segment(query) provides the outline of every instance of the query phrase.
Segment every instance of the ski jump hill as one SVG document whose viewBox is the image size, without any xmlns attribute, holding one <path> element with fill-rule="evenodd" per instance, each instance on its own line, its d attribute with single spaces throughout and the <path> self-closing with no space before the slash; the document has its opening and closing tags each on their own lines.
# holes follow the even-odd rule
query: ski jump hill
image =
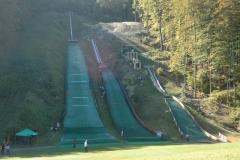
<svg viewBox="0 0 240 160">
<path fill-rule="evenodd" d="M 72 12 L 68 12 L 70 27 L 70 40 L 68 41 L 68 45 L 65 89 L 66 93 L 65 98 L 65 112 L 64 117 L 62 138 L 57 148 L 69 148 L 73 147 L 73 142 L 75 138 L 78 144 L 83 144 L 86 139 L 88 143 L 92 145 L 121 144 L 115 138 L 108 133 L 101 121 L 96 108 L 96 104 L 88 71 L 83 52 L 78 44 L 78 40 L 75 40 L 72 30 L 72 22 L 71 18 L 74 14 Z M 106 96 L 113 121 L 120 134 L 122 131 L 124 134 L 123 138 L 125 138 L 127 142 L 140 142 L 157 143 L 167 141 L 161 137 L 161 133 L 157 137 L 156 132 L 147 130 L 145 126 L 141 125 L 139 121 L 135 117 L 132 112 L 133 112 L 127 102 L 127 97 L 124 93 L 119 83 L 114 75 L 102 61 L 96 45 L 93 39 L 90 39 L 95 56 L 102 74 L 103 80 L 105 87 L 105 92 Z M 169 97 L 162 88 L 155 75 L 148 69 L 154 85 L 165 97 L 166 102 L 169 106 L 170 110 L 179 129 L 179 131 L 185 134 L 189 134 L 191 139 L 198 140 L 206 140 L 208 139 L 183 109 L 174 99 Z"/>
<path fill-rule="evenodd" d="M 199 125 L 197 125 L 194 121 L 190 116 L 190 115 L 185 108 L 177 98 L 173 96 L 169 96 L 162 87 L 154 73 L 150 68 L 148 68 L 149 74 L 154 86 L 155 86 L 158 91 L 162 94 L 165 101 L 169 107 L 175 122 L 181 134 L 182 131 L 183 135 L 189 134 L 190 141 L 194 142 L 207 143 L 212 143 L 210 137 L 214 137 L 209 135 L 208 133 L 209 137 L 204 134 Z"/>
<path fill-rule="evenodd" d="M 65 89 L 66 93 L 65 98 L 65 110 L 63 126 L 63 132 L 61 140 L 57 148 L 72 148 L 74 139 L 76 139 L 77 143 L 83 144 L 86 139 L 90 145 L 95 145 L 119 143 L 118 141 L 107 132 L 98 114 L 96 107 L 96 102 L 93 96 L 93 92 L 88 71 L 83 52 L 78 44 L 80 42 L 74 39 L 72 28 L 72 20 L 73 12 L 66 12 L 69 17 L 70 31 L 70 40 L 68 40 L 68 48 Z M 94 53 L 98 62 L 103 70 L 102 74 L 104 78 L 104 83 L 106 84 L 107 98 L 115 125 L 119 130 L 119 135 L 122 130 L 124 133 L 124 137 L 129 141 L 162 141 L 162 139 L 144 129 L 134 118 L 128 106 L 121 90 L 112 72 L 106 68 L 100 57 L 97 47 L 93 40 L 91 40 Z"/>
<path fill-rule="evenodd" d="M 76 137 L 77 144 L 83 144 L 85 140 L 88 140 L 89 145 L 99 145 L 120 144 L 117 140 L 107 132 L 98 114 L 90 80 L 87 67 L 83 53 L 78 43 L 68 42 L 68 54 L 66 74 L 66 84 L 65 88 L 66 92 L 65 109 L 65 115 L 63 125 L 64 126 L 61 140 L 57 148 L 69 148 L 73 147 L 73 142 Z M 122 130 L 124 133 L 124 138 L 129 142 L 150 142 L 154 143 L 167 140 L 162 139 L 156 135 L 150 132 L 140 125 L 137 120 L 133 116 L 125 99 L 122 91 L 115 77 L 110 70 L 106 68 L 101 70 L 106 89 L 108 103 L 111 111 L 112 118 L 116 126 L 119 130 L 119 135 Z"/>
<path fill-rule="evenodd" d="M 99 64 L 99 68 L 101 71 L 106 92 L 106 95 L 111 114 L 114 124 L 119 131 L 119 135 L 122 130 L 124 134 L 124 138 L 129 142 L 155 142 L 166 141 L 166 140 L 159 137 L 155 134 L 144 128 L 135 118 L 126 100 L 126 96 L 124 96 L 124 94 L 116 78 L 110 69 L 108 69 L 101 59 L 101 57 L 99 53 L 96 45 L 93 39 L 89 40 L 91 41 L 94 52 L 96 59 Z"/>
<path fill-rule="evenodd" d="M 69 13 L 70 25 L 70 30 L 71 40 L 68 41 L 68 46 L 66 76 L 66 82 L 65 89 L 66 93 L 65 97 L 65 112 L 63 133 L 58 148 L 72 148 L 74 139 L 76 139 L 78 143 L 83 144 L 86 139 L 88 143 L 93 145 L 114 144 L 120 143 L 114 137 L 109 134 L 102 123 L 97 111 L 91 83 L 84 55 L 79 45 L 77 40 L 74 40 L 71 22 L 72 13 Z M 127 102 L 127 97 L 124 93 L 118 81 L 113 73 L 102 61 L 96 45 L 93 39 L 90 39 L 96 59 L 99 65 L 105 87 L 103 92 L 106 96 L 113 121 L 120 134 L 123 133 L 123 138 L 125 138 L 127 142 L 140 142 L 157 143 L 167 141 L 161 137 L 161 133 L 157 136 L 155 131 L 147 130 L 147 127 L 140 124 L 140 123 L 135 117 Z M 148 68 L 149 73 L 155 87 L 163 94 L 180 132 L 190 135 L 190 138 L 196 141 L 200 140 L 203 141 L 208 139 L 190 117 L 177 101 L 167 95 L 161 86 L 153 72 Z"/>
<path fill-rule="evenodd" d="M 97 111 L 95 101 L 92 92 L 92 88 L 84 56 L 82 51 L 77 43 L 68 43 L 68 54 L 66 74 L 66 84 L 65 88 L 66 92 L 65 107 L 65 116 L 63 124 L 64 127 L 62 137 L 58 147 L 59 148 L 63 147 L 70 148 L 73 146 L 73 141 L 76 137 L 77 144 L 81 144 L 81 148 L 85 140 L 88 140 L 88 144 L 96 144 L 117 143 L 118 141 L 107 132 L 101 121 Z"/>
<path fill-rule="evenodd" d="M 107 98 L 112 117 L 113 120 L 115 124 L 119 130 L 124 132 L 125 139 L 129 142 L 143 142 L 164 141 L 166 140 L 162 139 L 155 134 L 154 134 L 147 130 L 136 120 L 131 111 L 126 101 L 123 93 L 119 85 L 117 80 L 110 69 L 102 69 L 101 72 L 102 72 L 103 80 L 105 85 Z"/>
<path fill-rule="evenodd" d="M 71 148 L 73 145 L 73 140 L 77 138 L 77 144 L 83 144 L 85 140 L 88 140 L 89 145 L 106 145 L 113 144 L 111 145 L 121 144 L 114 137 L 109 134 L 102 123 L 97 111 L 91 83 L 87 67 L 83 53 L 78 43 L 68 42 L 68 55 L 66 73 L 66 84 L 65 88 L 66 92 L 65 109 L 65 113 L 63 133 L 58 148 Z M 168 143 L 165 139 L 159 137 L 142 126 L 134 116 L 127 102 L 123 92 L 115 76 L 110 69 L 107 68 L 102 61 L 98 52 L 96 45 L 92 39 L 93 48 L 101 71 L 106 92 L 106 96 L 113 121 L 120 134 L 122 130 L 124 133 L 124 137 L 128 143 L 146 143 L 150 144 L 163 143 Z M 189 134 L 191 139 L 196 141 L 199 140 L 208 139 L 199 129 L 176 101 L 171 98 L 165 98 L 168 104 L 180 130 L 185 134 Z"/>
</svg>

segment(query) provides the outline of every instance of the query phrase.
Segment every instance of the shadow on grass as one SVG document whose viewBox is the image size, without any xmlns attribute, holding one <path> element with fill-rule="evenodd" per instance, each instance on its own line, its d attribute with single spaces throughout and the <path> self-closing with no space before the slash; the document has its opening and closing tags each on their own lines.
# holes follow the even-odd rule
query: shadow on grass
<svg viewBox="0 0 240 160">
<path fill-rule="evenodd" d="M 4 159 L 5 158 L 30 158 L 49 157 L 60 157 L 66 155 L 75 155 L 84 154 L 84 148 L 82 144 L 77 144 L 77 146 L 76 148 L 72 148 L 72 145 L 69 145 L 69 148 L 62 148 L 58 149 L 54 146 L 43 147 L 31 148 L 11 149 L 11 155 L 5 155 L 4 157 L 0 157 Z M 142 143 L 138 145 L 137 144 L 133 145 L 123 144 L 125 143 L 121 143 L 117 144 L 112 144 L 114 145 L 108 144 L 108 146 L 92 146 L 89 143 L 88 152 L 92 153 L 96 153 L 113 151 L 122 150 L 122 151 L 127 150 L 132 150 L 142 148 L 147 146 L 147 145 Z M 163 146 L 167 145 L 171 145 L 171 143 L 160 143 L 158 144 L 153 144 L 150 146 L 159 146 L 159 145 Z M 174 145 L 178 145 L 180 144 L 176 144 Z"/>
</svg>

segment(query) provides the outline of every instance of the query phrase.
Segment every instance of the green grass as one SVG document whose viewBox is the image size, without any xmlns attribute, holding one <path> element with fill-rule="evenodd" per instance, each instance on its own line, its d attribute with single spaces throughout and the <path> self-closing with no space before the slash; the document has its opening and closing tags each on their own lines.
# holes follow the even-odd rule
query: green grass
<svg viewBox="0 0 240 160">
<path fill-rule="evenodd" d="M 12 49 L 8 56 L 6 64 L 1 70 L 0 75 L 0 92 L 1 96 L 0 101 L 0 117 L 2 117 L 0 124 L 1 131 L 0 134 L 1 139 L 5 138 L 10 133 L 12 141 L 15 133 L 25 128 L 34 129 L 41 135 L 48 131 L 49 127 L 57 123 L 61 119 L 64 106 L 64 90 L 66 47 L 66 41 L 67 37 L 66 26 L 67 20 L 63 14 L 51 13 L 46 13 L 30 21 L 28 25 L 24 27 L 24 29 L 20 36 L 16 41 L 16 45 Z"/>
<path fill-rule="evenodd" d="M 176 126 L 170 113 L 171 112 L 165 112 L 169 110 L 169 109 L 164 100 L 162 96 L 153 85 L 151 80 L 148 75 L 140 74 L 141 75 L 144 82 L 144 84 L 143 85 L 139 85 L 139 83 L 137 79 L 138 74 L 134 72 L 134 78 L 137 80 L 133 83 L 137 85 L 133 92 L 133 96 L 130 98 L 133 104 L 133 106 L 136 112 L 141 119 L 149 126 L 155 129 L 155 130 L 159 130 L 167 133 L 170 138 L 170 140 L 175 141 L 179 141 L 178 131 Z"/>
<path fill-rule="evenodd" d="M 12 160 L 19 159 L 51 159 L 58 160 L 69 159 L 73 160 L 82 159 L 95 159 L 93 160 L 112 159 L 116 160 L 127 159 L 132 160 L 147 159 L 151 160 L 156 159 L 172 160 L 175 159 L 180 160 L 184 160 L 188 159 L 190 160 L 209 159 L 214 160 L 239 159 L 240 154 L 239 149 L 239 143 L 229 143 L 227 144 L 197 144 L 175 145 L 153 145 L 149 146 L 141 145 L 124 145 L 116 146 L 100 147 L 95 147 L 89 146 L 89 153 L 84 153 L 83 147 L 78 148 L 74 149 L 57 149 L 30 151 L 24 151 L 14 152 L 9 156 L 4 156 L 0 158 L 5 159 L 14 159 Z"/>
<path fill-rule="evenodd" d="M 165 89 L 166 92 L 171 95 L 180 95 L 181 91 L 181 88 L 176 85 L 177 84 L 171 83 L 169 80 L 166 84 L 165 82 L 165 85 L 163 85 Z"/>
</svg>

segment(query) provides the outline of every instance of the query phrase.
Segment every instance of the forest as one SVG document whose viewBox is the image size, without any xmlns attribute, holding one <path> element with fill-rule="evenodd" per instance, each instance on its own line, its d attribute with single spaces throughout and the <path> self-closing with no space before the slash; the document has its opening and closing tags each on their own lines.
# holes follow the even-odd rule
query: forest
<svg viewBox="0 0 240 160">
<path fill-rule="evenodd" d="M 217 101 L 234 107 L 239 106 L 240 87 L 239 84 L 240 76 L 239 71 L 240 67 L 239 64 L 240 60 L 239 49 L 239 21 L 240 5 L 239 1 L 235 0 L 224 1 L 220 0 L 169 0 L 137 0 L 133 3 L 140 18 L 140 19 L 149 30 L 147 42 L 152 45 L 158 47 L 160 51 L 168 51 L 171 62 L 169 67 L 172 73 L 177 77 L 184 79 L 183 96 L 186 89 L 193 90 L 193 97 L 196 98 L 200 96 L 209 95 L 213 97 Z"/>
</svg>

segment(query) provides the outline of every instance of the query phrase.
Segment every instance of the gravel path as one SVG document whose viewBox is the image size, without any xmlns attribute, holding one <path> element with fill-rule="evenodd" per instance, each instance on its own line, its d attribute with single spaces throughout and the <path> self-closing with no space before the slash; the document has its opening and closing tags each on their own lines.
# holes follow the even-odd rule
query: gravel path
<svg viewBox="0 0 240 160">
<path fill-rule="evenodd" d="M 45 146 L 41 147 L 33 147 L 19 148 L 10 148 L 10 151 L 11 153 L 23 151 L 31 151 L 46 150 L 51 150 L 56 149 L 56 146 Z"/>
</svg>

